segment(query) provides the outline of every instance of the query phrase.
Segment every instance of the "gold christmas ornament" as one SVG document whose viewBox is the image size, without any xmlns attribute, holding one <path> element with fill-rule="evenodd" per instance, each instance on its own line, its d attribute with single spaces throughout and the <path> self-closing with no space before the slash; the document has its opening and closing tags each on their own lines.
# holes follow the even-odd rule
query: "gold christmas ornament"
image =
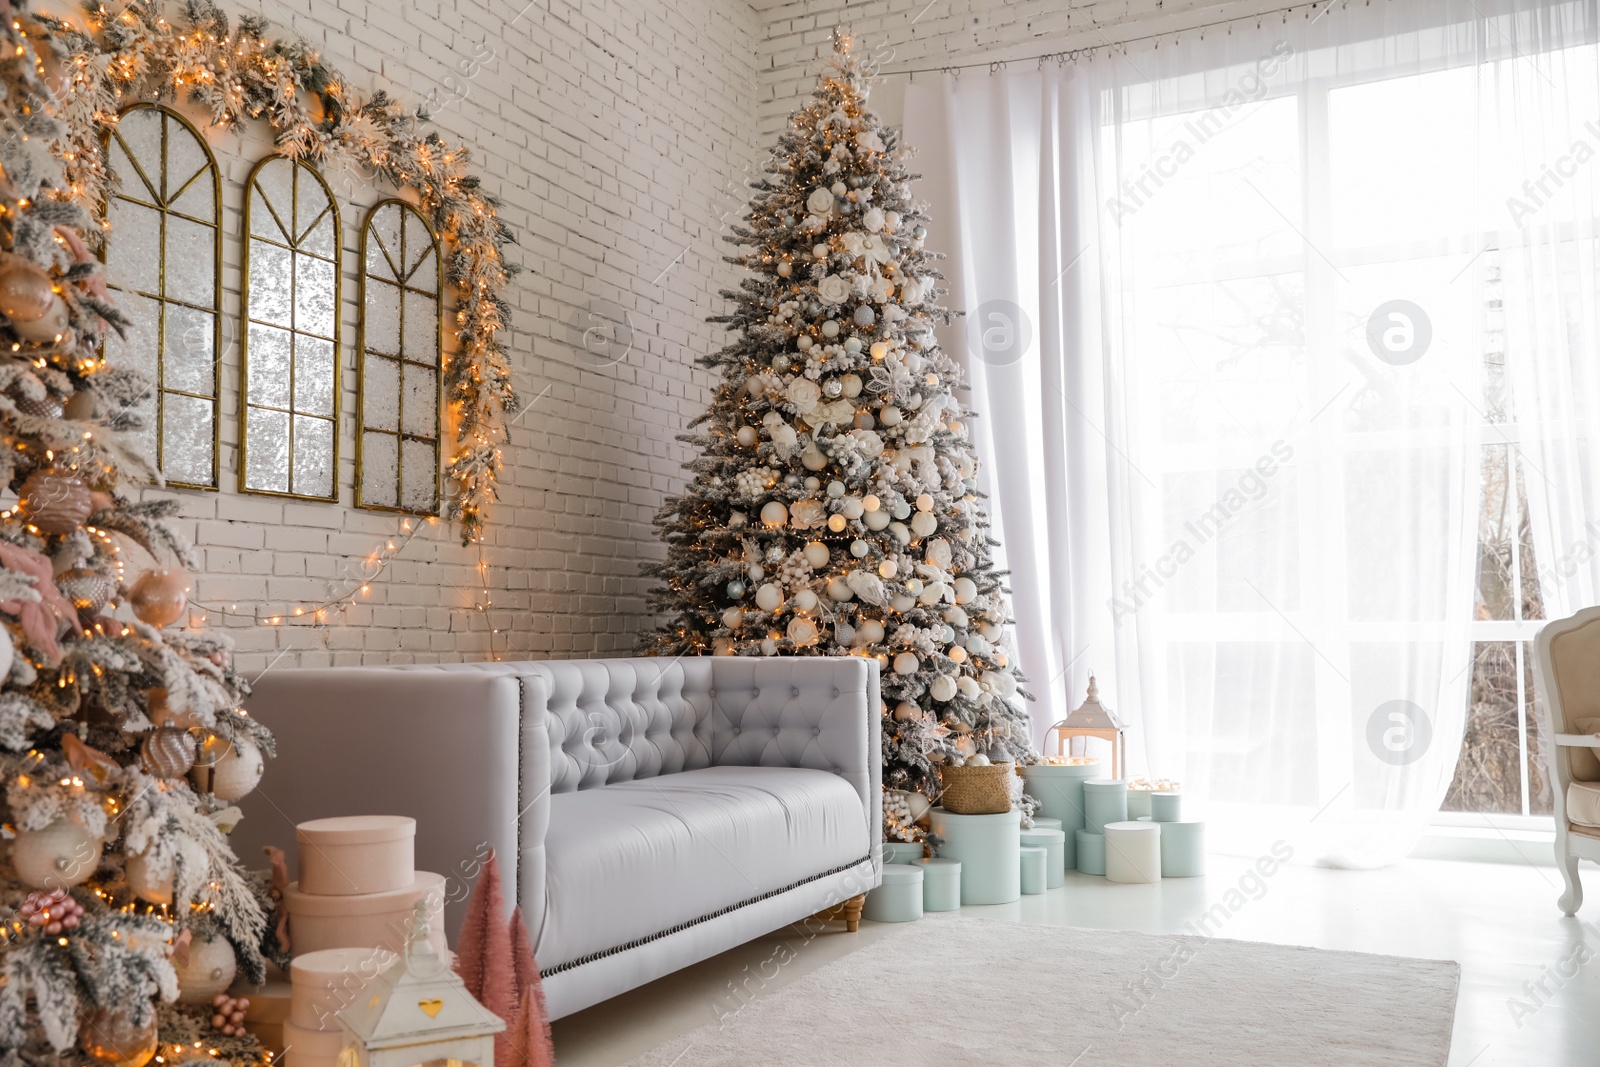
<svg viewBox="0 0 1600 1067">
<path fill-rule="evenodd" d="M 196 743 L 194 737 L 186 730 L 176 726 L 168 725 L 159 727 L 146 737 L 141 749 L 142 758 L 147 769 L 154 775 L 161 778 L 179 778 L 188 772 L 195 763 L 196 753 Z"/>
<path fill-rule="evenodd" d="M 84 523 L 91 511 L 90 488 L 83 479 L 71 471 L 52 467 L 34 471 L 23 483 L 19 492 L 19 508 L 28 522 L 45 534 L 62 535 L 74 532 Z"/>
<path fill-rule="evenodd" d="M 104 1067 L 143 1067 L 156 1055 L 158 1035 L 154 1011 L 145 1026 L 136 1026 L 127 1012 L 117 1008 L 95 1008 L 83 1017 L 79 1031 L 79 1046 L 89 1060 Z"/>
<path fill-rule="evenodd" d="M 97 614 L 109 603 L 116 591 L 116 581 L 112 576 L 77 566 L 64 572 L 56 580 L 57 587 L 79 612 L 92 615 Z"/>
<path fill-rule="evenodd" d="M 37 321 L 46 315 L 56 298 L 51 277 L 34 265 L 20 261 L 14 261 L 0 268 L 0 312 L 15 324 Z"/>
<path fill-rule="evenodd" d="M 190 576 L 182 568 L 155 568 L 142 574 L 129 590 L 129 602 L 136 617 L 150 626 L 163 627 L 173 624 L 183 617 L 187 604 L 187 595 L 191 586 Z"/>
<path fill-rule="evenodd" d="M 66 400 L 61 412 L 66 418 L 78 421 L 91 420 L 96 414 L 96 409 L 93 394 L 86 389 L 81 389 Z"/>
<path fill-rule="evenodd" d="M 42 316 L 31 321 L 13 320 L 12 325 L 13 331 L 24 340 L 42 344 L 52 343 L 58 338 L 64 338 L 69 331 L 70 323 L 70 316 L 66 303 L 58 297 L 53 297 L 50 305 Z"/>
<path fill-rule="evenodd" d="M 173 708 L 169 702 L 167 689 L 160 687 L 156 687 L 147 691 L 146 698 L 147 716 L 156 726 L 172 726 L 187 730 L 203 725 L 189 708 Z"/>
</svg>

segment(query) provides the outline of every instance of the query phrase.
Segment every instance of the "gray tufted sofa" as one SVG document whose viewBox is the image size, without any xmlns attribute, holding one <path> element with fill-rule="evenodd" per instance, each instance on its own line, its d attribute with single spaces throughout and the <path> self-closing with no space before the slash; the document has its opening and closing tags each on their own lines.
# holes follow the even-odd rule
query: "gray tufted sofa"
<svg viewBox="0 0 1600 1067">
<path fill-rule="evenodd" d="M 269 843 L 293 853 L 293 824 L 313 818 L 349 814 L 404 814 L 416 817 L 418 868 L 448 876 L 447 929 L 457 929 L 477 862 L 492 847 L 531 927 L 552 1019 L 568 1014 L 872 889 L 882 875 L 878 666 L 868 658 L 688 657 L 267 671 L 246 707 L 278 735 L 279 752 L 260 788 L 241 803 L 246 815 L 233 838 L 247 864 Z"/>
</svg>

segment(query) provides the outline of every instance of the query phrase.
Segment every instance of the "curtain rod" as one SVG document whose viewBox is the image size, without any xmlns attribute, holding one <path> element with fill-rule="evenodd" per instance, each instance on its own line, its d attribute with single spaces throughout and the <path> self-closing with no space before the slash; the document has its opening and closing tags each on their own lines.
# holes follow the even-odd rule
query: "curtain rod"
<svg viewBox="0 0 1600 1067">
<path fill-rule="evenodd" d="M 926 67 L 880 70 L 878 76 L 912 76 L 930 73 L 958 73 L 963 70 L 986 67 L 993 73 L 1001 71 L 1013 64 L 1037 63 L 1041 66 L 1051 59 L 1064 63 L 1101 50 L 1114 50 L 1131 44 L 1177 36 L 1216 28 L 1255 20 L 1258 28 L 1263 21 L 1274 15 L 1280 15 L 1286 23 L 1289 14 L 1304 10 L 1307 19 L 1314 21 L 1334 6 L 1348 6 L 1350 0 L 1312 0 L 1308 3 L 1295 4 L 1248 15 L 1240 16 L 1113 41 L 1108 38 L 1105 43 L 1035 55 L 995 60 L 977 60 L 961 63 L 949 63 Z M 1093 30 L 1105 36 L 1101 26 L 1091 23 Z M 1311 13 L 1319 11 L 1314 19 Z"/>
</svg>

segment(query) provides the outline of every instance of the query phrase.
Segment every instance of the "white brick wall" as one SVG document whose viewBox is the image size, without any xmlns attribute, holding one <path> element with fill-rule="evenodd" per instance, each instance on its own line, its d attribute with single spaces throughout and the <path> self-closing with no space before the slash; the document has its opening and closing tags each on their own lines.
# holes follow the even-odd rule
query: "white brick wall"
<svg viewBox="0 0 1600 1067">
<path fill-rule="evenodd" d="M 890 69 L 971 58 L 1029 55 L 1211 20 L 1218 9 L 1183 0 L 1104 0 L 1067 7 L 1056 0 L 755 0 L 533 0 L 334 0 L 239 0 L 229 11 L 255 10 L 313 43 L 361 90 L 386 88 L 415 103 L 436 89 L 449 104 L 435 118 L 448 138 L 471 147 L 476 167 L 521 239 L 509 258 L 525 268 L 508 293 L 515 310 L 510 344 L 519 390 L 535 404 L 513 429 L 502 492 L 483 549 L 463 549 L 443 522 L 414 538 L 351 610 L 324 628 L 258 625 L 251 619 L 322 600 L 399 530 L 400 517 L 350 507 L 354 477 L 356 229 L 364 209 L 386 191 L 336 186 L 345 220 L 345 336 L 339 505 L 237 494 L 238 352 L 231 342 L 224 357 L 222 492 L 173 491 L 204 558 L 196 598 L 210 606 L 237 606 L 243 617 L 212 613 L 209 623 L 233 631 L 244 667 L 629 653 L 645 613 L 639 562 L 663 555 L 650 523 L 664 495 L 681 487 L 687 449 L 674 438 L 708 402 L 711 377 L 693 366 L 693 357 L 722 343 L 723 332 L 703 320 L 723 305 L 716 293 L 737 281 L 717 237 L 742 200 L 736 182 L 756 167 L 787 112 L 809 88 L 832 26 L 848 25 L 872 48 L 893 47 Z M 269 150 L 268 133 L 259 129 L 210 137 L 224 173 L 227 338 L 237 337 L 241 192 L 249 167 Z M 610 368 L 584 364 L 568 343 L 573 317 L 598 299 L 625 309 L 634 335 L 626 357 Z M 899 114 L 893 81 L 874 99 L 892 121 Z M 1260 0 L 1233 0 L 1229 13 L 1277 6 Z M 492 594 L 492 609 L 482 611 L 482 562 Z M 49 0 L 54 11 L 71 15 L 77 5 Z"/>
<path fill-rule="evenodd" d="M 836 26 L 854 34 L 887 75 L 873 93 L 872 104 L 887 123 L 898 124 L 906 77 L 893 72 L 974 61 L 1025 60 L 1044 54 L 1129 42 L 1131 50 L 1154 46 L 1136 39 L 1280 9 L 1299 0 L 1081 0 L 1071 4 L 1058 0 L 768 0 L 755 0 L 765 22 L 759 55 L 761 84 L 760 123 L 764 136 L 776 135 L 789 111 L 809 90 L 822 57 L 831 49 L 829 35 Z"/>
<path fill-rule="evenodd" d="M 255 10 L 310 41 L 361 90 L 387 88 L 414 103 L 436 88 L 450 104 L 435 117 L 446 137 L 471 147 L 476 168 L 521 240 L 508 257 L 525 269 L 508 291 L 515 310 L 510 345 L 519 391 L 535 404 L 512 431 L 502 492 L 482 554 L 493 592 L 493 610 L 480 614 L 479 551 L 462 548 L 443 522 L 414 539 L 350 612 L 325 629 L 265 626 L 212 613 L 209 623 L 232 630 L 245 668 L 487 657 L 493 627 L 495 655 L 542 657 L 630 652 L 644 611 L 639 560 L 660 554 L 650 522 L 664 494 L 681 484 L 686 448 L 673 439 L 708 402 L 710 377 L 692 365 L 693 357 L 721 343 L 722 331 L 703 322 L 733 278 L 716 238 L 722 184 L 755 154 L 754 89 L 758 18 L 743 0 L 537 0 L 517 15 L 525 0 L 224 0 L 233 14 Z M 345 286 L 340 504 L 301 502 L 237 494 L 238 345 L 230 343 L 224 359 L 222 492 L 172 490 L 204 559 L 196 599 L 265 615 L 315 601 L 399 529 L 400 516 L 354 509 L 356 243 L 361 215 L 384 191 L 359 188 L 353 200 L 330 174 L 345 220 Z M 264 128 L 209 137 L 224 174 L 227 339 L 237 337 L 242 187 L 249 169 L 271 146 Z M 619 364 L 602 369 L 581 368 L 567 340 L 573 315 L 597 298 L 625 308 L 633 328 L 633 348 Z M 457 64 L 481 58 L 488 47 L 496 54 L 469 80 Z M 71 16 L 77 4 L 53 0 L 51 10 Z"/>
</svg>

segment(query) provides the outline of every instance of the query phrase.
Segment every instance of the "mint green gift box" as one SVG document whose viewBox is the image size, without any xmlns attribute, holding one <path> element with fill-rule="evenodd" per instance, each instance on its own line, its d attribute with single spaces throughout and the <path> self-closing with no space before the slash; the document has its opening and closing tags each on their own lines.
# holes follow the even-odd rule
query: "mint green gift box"
<svg viewBox="0 0 1600 1067">
<path fill-rule="evenodd" d="M 1083 782 L 1102 773 L 1099 763 L 1054 765 L 1042 763 L 1022 766 L 1026 792 L 1040 802 L 1039 815 L 1059 821 L 1057 828 L 1064 832 L 1063 864 L 1065 869 L 1077 868 L 1075 831 L 1085 828 Z"/>
<path fill-rule="evenodd" d="M 1020 809 L 998 814 L 960 815 L 936 806 L 930 813 L 930 829 L 942 839 L 941 856 L 961 863 L 961 904 L 996 904 L 1016 901 L 1021 896 L 1020 873 Z"/>
</svg>

